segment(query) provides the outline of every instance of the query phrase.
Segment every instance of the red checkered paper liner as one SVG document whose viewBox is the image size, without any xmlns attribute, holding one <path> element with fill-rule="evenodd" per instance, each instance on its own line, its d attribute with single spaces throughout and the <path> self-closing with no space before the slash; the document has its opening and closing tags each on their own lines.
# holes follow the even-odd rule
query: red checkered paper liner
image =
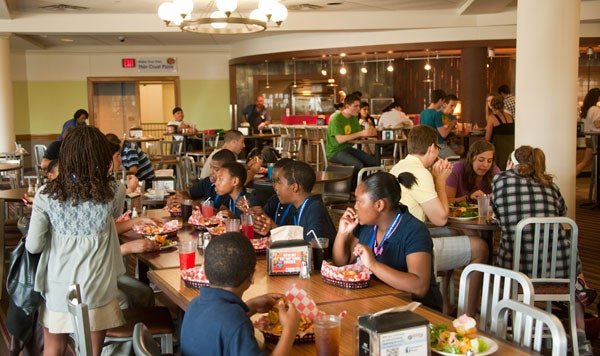
<svg viewBox="0 0 600 356">
<path fill-rule="evenodd" d="M 370 279 L 371 271 L 359 260 L 356 264 L 347 265 L 339 267 L 335 266 L 324 260 L 321 269 L 321 275 L 330 279 L 353 282 L 360 282 L 365 281 Z M 347 274 L 348 271 L 356 272 L 356 274 Z"/>
<path fill-rule="evenodd" d="M 123 222 L 131 219 L 131 210 L 128 210 L 120 216 L 114 221 L 118 223 L 120 222 Z"/>
<path fill-rule="evenodd" d="M 223 225 L 224 223 L 223 219 L 221 219 L 216 216 L 215 216 L 208 218 L 203 217 L 199 210 L 195 210 L 188 220 L 188 223 L 198 226 L 204 226 Z"/>
<path fill-rule="evenodd" d="M 209 282 L 205 275 L 203 266 L 198 266 L 196 267 L 180 271 L 180 274 L 182 279 L 194 282 L 209 283 Z"/>
<path fill-rule="evenodd" d="M 132 228 L 133 231 L 137 233 L 146 235 L 167 234 L 173 232 L 179 229 L 179 225 L 177 220 L 173 220 L 165 223 L 163 226 L 141 225 L 134 225 Z M 154 228 L 152 232 L 144 231 L 149 227 Z"/>
<path fill-rule="evenodd" d="M 166 206 L 162 209 L 167 211 L 172 214 L 177 213 L 181 213 L 182 211 L 182 209 L 181 204 L 175 204 L 171 206 Z"/>
<path fill-rule="evenodd" d="M 256 238 L 251 240 L 252 243 L 255 250 L 262 250 L 267 249 L 269 241 L 269 238 L 267 237 L 263 237 L 265 238 Z"/>
</svg>

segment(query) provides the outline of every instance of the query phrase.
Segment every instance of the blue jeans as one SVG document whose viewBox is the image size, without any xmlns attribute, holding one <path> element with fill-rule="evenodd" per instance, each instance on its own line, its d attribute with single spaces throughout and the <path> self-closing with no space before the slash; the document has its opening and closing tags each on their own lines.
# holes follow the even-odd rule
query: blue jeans
<svg viewBox="0 0 600 356">
<path fill-rule="evenodd" d="M 336 153 L 330 158 L 330 161 L 342 164 L 346 166 L 354 166 L 354 175 L 356 176 L 359 170 L 365 167 L 373 167 L 381 165 L 375 158 L 375 157 L 352 147 L 348 147 L 343 150 Z"/>
</svg>

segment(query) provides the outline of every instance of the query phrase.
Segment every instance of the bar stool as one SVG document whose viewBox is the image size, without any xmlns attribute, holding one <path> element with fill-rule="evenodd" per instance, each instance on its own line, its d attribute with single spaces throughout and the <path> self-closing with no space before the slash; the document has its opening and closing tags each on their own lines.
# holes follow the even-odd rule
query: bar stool
<svg viewBox="0 0 600 356">
<path fill-rule="evenodd" d="M 307 145 L 305 149 L 308 152 L 306 160 L 310 165 L 315 167 L 315 170 L 321 170 L 321 165 L 323 165 L 325 170 L 327 163 L 326 155 L 326 151 L 323 132 L 318 126 L 314 126 L 307 125 L 305 128 L 305 134 Z"/>
</svg>

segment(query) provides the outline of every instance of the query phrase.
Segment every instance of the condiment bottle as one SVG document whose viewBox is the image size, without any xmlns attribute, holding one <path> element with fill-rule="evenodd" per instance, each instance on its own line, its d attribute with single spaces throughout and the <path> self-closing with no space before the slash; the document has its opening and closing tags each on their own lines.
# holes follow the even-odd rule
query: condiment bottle
<svg viewBox="0 0 600 356">
<path fill-rule="evenodd" d="M 134 206 L 131 214 L 131 218 L 136 218 L 138 217 L 138 213 L 136 208 Z"/>
</svg>

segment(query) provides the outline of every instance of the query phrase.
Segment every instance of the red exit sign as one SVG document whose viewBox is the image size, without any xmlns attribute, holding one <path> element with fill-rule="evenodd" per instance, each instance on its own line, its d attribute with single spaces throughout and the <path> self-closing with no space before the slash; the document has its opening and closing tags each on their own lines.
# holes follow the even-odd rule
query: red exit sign
<svg viewBox="0 0 600 356">
<path fill-rule="evenodd" d="M 134 58 L 123 58 L 122 61 L 122 67 L 125 68 L 135 68 L 136 65 L 135 60 Z"/>
</svg>

